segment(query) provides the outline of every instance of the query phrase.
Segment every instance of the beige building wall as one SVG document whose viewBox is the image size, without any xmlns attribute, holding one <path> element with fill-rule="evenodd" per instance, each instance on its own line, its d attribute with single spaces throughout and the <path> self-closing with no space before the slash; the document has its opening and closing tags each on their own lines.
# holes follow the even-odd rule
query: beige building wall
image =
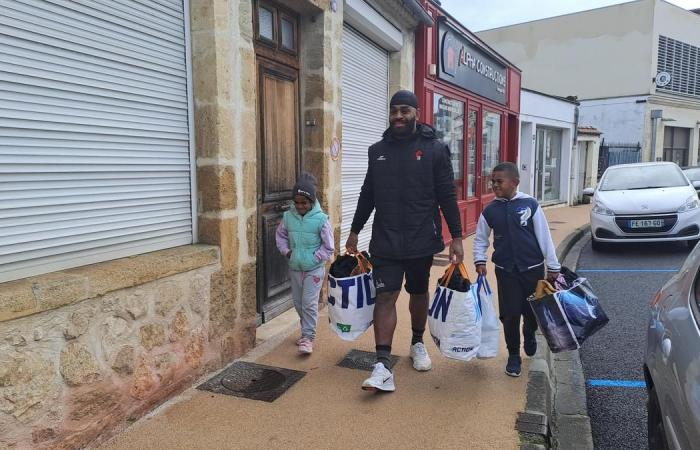
<svg viewBox="0 0 700 450">
<path fill-rule="evenodd" d="M 649 93 L 652 86 L 649 72 L 638 68 L 650 67 L 652 63 L 653 20 L 654 0 L 641 0 L 633 2 L 563 16 L 520 24 L 479 32 L 478 36 L 521 69 L 523 73 L 522 83 L 523 87 L 561 96 L 575 95 L 580 99 L 616 97 Z"/>
<path fill-rule="evenodd" d="M 253 23 L 253 0 L 189 0 L 190 13 L 194 131 L 196 154 L 199 243 L 0 284 L 0 448 L 81 448 L 101 442 L 115 430 L 143 416 L 155 406 L 188 387 L 200 377 L 226 365 L 252 348 L 256 337 L 257 208 L 258 186 L 258 95 Z M 340 249 L 341 160 L 332 160 L 329 149 L 334 138 L 342 140 L 341 94 L 343 1 L 319 0 L 278 0 L 300 15 L 300 112 L 303 169 L 313 172 L 319 180 L 319 199 L 330 216 L 336 238 L 336 246 Z M 391 55 L 390 84 L 392 88 L 413 88 L 414 30 L 417 20 L 403 9 L 401 0 L 376 0 L 375 6 L 396 18 L 405 38 L 402 50 Z"/>
<path fill-rule="evenodd" d="M 651 73 L 652 78 L 656 75 L 657 71 L 658 51 L 659 43 L 658 36 L 662 35 L 700 48 L 700 15 L 694 13 L 674 5 L 661 0 L 656 0 L 655 4 L 654 27 L 654 37 L 653 41 Z"/>
</svg>

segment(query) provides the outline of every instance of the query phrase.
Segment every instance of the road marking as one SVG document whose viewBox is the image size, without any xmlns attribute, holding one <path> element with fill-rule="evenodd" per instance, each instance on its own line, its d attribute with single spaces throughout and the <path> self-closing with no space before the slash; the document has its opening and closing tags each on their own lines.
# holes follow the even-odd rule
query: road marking
<svg viewBox="0 0 700 450">
<path fill-rule="evenodd" d="M 593 379 L 587 381 L 590 387 L 614 387 L 637 388 L 642 388 L 646 387 L 646 383 L 644 381 L 622 380 Z"/>
<path fill-rule="evenodd" d="M 575 272 L 584 273 L 609 272 L 613 273 L 617 272 L 628 273 L 636 272 L 659 273 L 673 273 L 678 272 L 679 269 L 580 269 Z"/>
</svg>

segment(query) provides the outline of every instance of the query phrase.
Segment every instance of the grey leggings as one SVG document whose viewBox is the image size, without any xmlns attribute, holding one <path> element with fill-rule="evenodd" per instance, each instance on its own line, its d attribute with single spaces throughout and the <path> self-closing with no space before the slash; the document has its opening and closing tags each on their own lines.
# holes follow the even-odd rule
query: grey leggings
<svg viewBox="0 0 700 450">
<path fill-rule="evenodd" d="M 314 340 L 316 335 L 316 330 L 318 319 L 318 308 L 319 296 L 325 275 L 325 266 L 306 272 L 290 270 L 291 283 L 293 300 L 296 311 L 300 317 L 301 327 L 301 336 L 309 339 Z"/>
</svg>

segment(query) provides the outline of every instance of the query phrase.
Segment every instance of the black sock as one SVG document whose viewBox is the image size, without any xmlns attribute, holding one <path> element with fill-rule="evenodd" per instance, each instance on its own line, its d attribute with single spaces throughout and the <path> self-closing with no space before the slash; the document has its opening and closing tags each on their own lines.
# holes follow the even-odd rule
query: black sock
<svg viewBox="0 0 700 450">
<path fill-rule="evenodd" d="M 377 362 L 381 363 L 389 370 L 391 370 L 391 346 L 385 345 L 376 345 L 376 358 Z"/>
<path fill-rule="evenodd" d="M 415 345 L 417 343 L 423 343 L 423 335 L 425 330 L 424 329 L 420 330 L 412 329 L 413 334 L 412 337 L 411 345 Z"/>
</svg>

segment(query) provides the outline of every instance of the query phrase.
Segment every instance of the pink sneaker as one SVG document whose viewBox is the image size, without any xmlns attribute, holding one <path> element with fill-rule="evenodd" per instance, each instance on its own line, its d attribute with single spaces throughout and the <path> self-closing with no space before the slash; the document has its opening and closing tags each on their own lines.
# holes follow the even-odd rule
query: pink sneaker
<svg viewBox="0 0 700 450">
<path fill-rule="evenodd" d="M 298 348 L 299 352 L 303 354 L 311 354 L 313 351 L 313 341 L 307 338 L 301 338 L 300 340 L 299 338 Z"/>
</svg>

